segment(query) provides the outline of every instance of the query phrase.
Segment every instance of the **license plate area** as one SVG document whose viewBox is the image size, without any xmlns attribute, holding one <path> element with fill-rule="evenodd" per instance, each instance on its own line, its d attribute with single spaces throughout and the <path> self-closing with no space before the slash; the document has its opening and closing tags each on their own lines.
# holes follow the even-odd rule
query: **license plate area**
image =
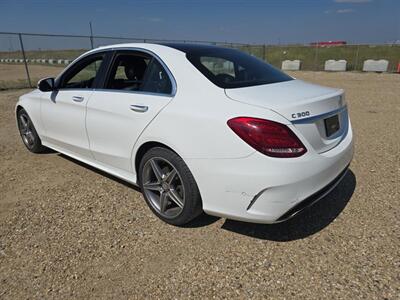
<svg viewBox="0 0 400 300">
<path fill-rule="evenodd" d="M 337 115 L 335 115 L 325 119 L 324 120 L 326 135 L 328 137 L 329 137 L 336 133 L 340 128 L 339 120 L 339 116 Z"/>
</svg>

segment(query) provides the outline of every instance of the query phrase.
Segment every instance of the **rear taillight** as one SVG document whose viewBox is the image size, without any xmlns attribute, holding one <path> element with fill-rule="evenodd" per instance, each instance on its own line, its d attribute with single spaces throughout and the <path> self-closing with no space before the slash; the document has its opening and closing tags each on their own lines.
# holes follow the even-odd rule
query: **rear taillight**
<svg viewBox="0 0 400 300">
<path fill-rule="evenodd" d="M 256 150 L 268 156 L 285 158 L 294 157 L 299 157 L 308 151 L 303 144 L 295 134 L 284 124 L 262 119 L 246 117 L 238 117 L 229 120 L 227 123 L 230 128 L 242 139 Z"/>
</svg>

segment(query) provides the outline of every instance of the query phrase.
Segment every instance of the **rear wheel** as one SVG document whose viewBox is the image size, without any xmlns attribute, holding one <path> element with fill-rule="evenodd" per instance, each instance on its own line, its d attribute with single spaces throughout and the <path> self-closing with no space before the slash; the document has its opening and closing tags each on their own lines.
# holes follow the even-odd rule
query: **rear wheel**
<svg viewBox="0 0 400 300">
<path fill-rule="evenodd" d="M 161 219 L 168 223 L 175 225 L 182 225 L 190 221 L 199 215 L 202 211 L 200 194 L 196 183 L 189 169 L 181 157 L 169 149 L 157 147 L 149 150 L 142 158 L 139 169 L 139 175 L 140 185 L 145 199 L 148 205 L 155 214 Z"/>
<path fill-rule="evenodd" d="M 17 113 L 17 121 L 18 127 L 22 140 L 24 144 L 28 150 L 34 153 L 41 153 L 47 149 L 42 145 L 41 141 L 29 116 L 24 109 L 20 109 Z"/>
</svg>

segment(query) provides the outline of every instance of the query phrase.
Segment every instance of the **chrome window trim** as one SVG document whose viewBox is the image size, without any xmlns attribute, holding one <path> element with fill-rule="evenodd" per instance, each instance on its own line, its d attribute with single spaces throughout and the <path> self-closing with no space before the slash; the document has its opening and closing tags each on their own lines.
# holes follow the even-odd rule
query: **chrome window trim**
<svg viewBox="0 0 400 300">
<path fill-rule="evenodd" d="M 158 96 L 171 98 L 174 97 L 174 94 L 156 93 L 152 92 L 140 91 L 124 90 L 118 89 L 107 89 L 101 88 L 103 89 L 93 89 L 93 91 L 100 92 L 111 92 L 122 93 L 137 94 L 141 95 Z"/>
<path fill-rule="evenodd" d="M 80 61 L 85 58 L 94 54 L 104 53 L 105 54 L 111 50 L 112 49 L 100 49 L 96 50 L 88 52 L 82 54 L 71 62 L 55 79 L 55 82 L 59 82 L 57 81 L 72 67 L 79 61 Z M 62 89 L 57 89 L 60 90 L 73 90 L 64 88 Z M 88 89 L 78 89 L 81 90 L 90 90 Z M 76 88 L 75 90 L 77 90 Z"/>
<path fill-rule="evenodd" d="M 92 88 L 59 88 L 61 89 L 57 89 L 56 92 L 61 91 L 93 91 L 96 89 Z"/>
<path fill-rule="evenodd" d="M 106 92 L 125 93 L 143 95 L 156 96 L 172 98 L 175 95 L 169 94 L 155 93 L 151 92 L 139 91 L 123 90 L 117 89 L 109 89 L 83 88 L 62 88 L 64 89 L 59 89 L 56 91 L 82 91 L 101 92 Z"/>
<path fill-rule="evenodd" d="M 103 89 L 93 89 L 95 88 L 86 89 L 82 88 L 78 89 L 71 89 L 65 88 L 59 89 L 59 91 L 74 90 L 81 90 L 86 91 L 90 90 L 95 91 L 106 91 L 110 92 L 111 91 L 127 93 L 144 94 L 161 96 L 168 97 L 175 97 L 177 90 L 177 84 L 175 78 L 172 73 L 167 66 L 159 56 L 154 52 L 144 48 L 136 47 L 112 47 L 114 48 L 100 49 L 83 54 L 77 58 L 61 73 L 57 76 L 55 80 L 57 80 L 62 77 L 64 73 L 68 71 L 75 63 L 91 55 L 100 53 L 104 52 L 105 53 L 113 51 L 125 51 L 123 50 L 143 52 L 150 55 L 156 59 L 162 66 L 165 69 L 170 80 L 171 81 L 172 89 L 171 93 L 168 94 L 149 92 L 133 91 L 101 88 Z"/>
</svg>

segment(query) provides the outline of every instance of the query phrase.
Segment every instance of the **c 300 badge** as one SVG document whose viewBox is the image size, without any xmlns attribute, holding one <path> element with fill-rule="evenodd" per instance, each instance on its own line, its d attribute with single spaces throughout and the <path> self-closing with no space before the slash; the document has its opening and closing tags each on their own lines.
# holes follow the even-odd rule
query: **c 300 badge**
<svg viewBox="0 0 400 300">
<path fill-rule="evenodd" d="M 300 112 L 294 113 L 291 115 L 293 119 L 303 118 L 306 117 L 310 116 L 310 112 L 308 111 L 303 111 L 305 112 Z"/>
</svg>

